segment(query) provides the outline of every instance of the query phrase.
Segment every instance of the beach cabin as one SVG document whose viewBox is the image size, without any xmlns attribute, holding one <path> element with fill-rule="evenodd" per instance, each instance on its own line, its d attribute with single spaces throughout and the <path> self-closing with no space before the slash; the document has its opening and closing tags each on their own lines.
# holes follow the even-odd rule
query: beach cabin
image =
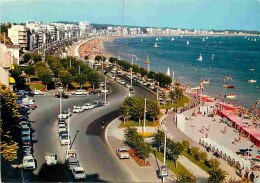
<svg viewBox="0 0 260 183">
<path fill-rule="evenodd" d="M 214 102 L 205 102 L 204 105 L 199 107 L 199 113 L 200 111 L 203 115 L 204 114 L 208 115 L 213 113 L 216 103 Z"/>
</svg>

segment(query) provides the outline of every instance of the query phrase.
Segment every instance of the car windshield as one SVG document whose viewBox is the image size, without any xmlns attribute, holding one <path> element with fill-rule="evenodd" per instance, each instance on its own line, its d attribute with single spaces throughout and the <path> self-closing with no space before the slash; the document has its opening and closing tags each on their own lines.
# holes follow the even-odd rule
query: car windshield
<svg viewBox="0 0 260 183">
<path fill-rule="evenodd" d="M 118 150 L 121 152 L 129 152 L 126 150 Z"/>
<path fill-rule="evenodd" d="M 68 136 L 62 136 L 62 139 L 68 139 Z"/>
<path fill-rule="evenodd" d="M 61 113 L 65 114 L 68 114 L 68 111 L 64 111 Z"/>
<path fill-rule="evenodd" d="M 30 135 L 26 134 L 22 134 L 22 137 L 28 137 Z"/>
<path fill-rule="evenodd" d="M 82 170 L 78 170 L 74 172 L 77 174 L 84 174 L 84 171 Z"/>
<path fill-rule="evenodd" d="M 33 159 L 28 159 L 27 162 L 33 162 Z"/>
<path fill-rule="evenodd" d="M 70 165 L 78 165 L 78 163 L 76 162 L 71 162 Z"/>
</svg>

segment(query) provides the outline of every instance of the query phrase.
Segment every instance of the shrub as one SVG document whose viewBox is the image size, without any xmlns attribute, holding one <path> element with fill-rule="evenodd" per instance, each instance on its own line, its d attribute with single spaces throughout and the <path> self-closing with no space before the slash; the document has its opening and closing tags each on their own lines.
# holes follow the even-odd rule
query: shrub
<svg viewBox="0 0 260 183">
<path fill-rule="evenodd" d="M 203 162 L 205 162 L 207 159 L 207 153 L 205 152 L 200 152 L 199 155 L 199 160 Z"/>
<path fill-rule="evenodd" d="M 184 150 L 187 150 L 188 149 L 190 145 L 189 141 L 184 140 L 183 139 L 182 144 L 184 148 Z"/>
<path fill-rule="evenodd" d="M 196 158 L 198 161 L 199 157 L 199 152 L 200 152 L 198 147 L 191 147 L 190 152 L 190 154 Z"/>
<path fill-rule="evenodd" d="M 219 168 L 220 164 L 220 163 L 217 159 L 213 158 L 211 158 L 207 163 L 207 165 L 211 168 L 215 169 Z"/>
<path fill-rule="evenodd" d="M 211 169 L 209 172 L 209 176 L 210 175 L 208 178 L 208 182 L 211 183 L 220 183 L 224 181 L 226 177 L 227 173 L 224 171 L 223 171 L 219 168 L 215 169 Z"/>
</svg>

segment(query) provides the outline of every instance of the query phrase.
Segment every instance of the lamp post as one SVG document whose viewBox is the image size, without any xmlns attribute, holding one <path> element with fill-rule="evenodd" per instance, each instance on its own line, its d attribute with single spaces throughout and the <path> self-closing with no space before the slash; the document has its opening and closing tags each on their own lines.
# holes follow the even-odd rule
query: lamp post
<svg viewBox="0 0 260 183">
<path fill-rule="evenodd" d="M 70 147 L 70 142 L 69 144 L 70 140 L 70 132 L 69 134 L 70 130 L 69 132 L 70 128 L 69 129 L 70 125 L 69 127 L 70 123 L 70 117 L 68 116 L 68 121 L 67 125 L 68 133 L 68 141 L 67 152 L 67 156 L 68 158 L 68 154 Z M 68 109 L 68 114 L 69 116 L 70 110 L 70 109 Z"/>
<path fill-rule="evenodd" d="M 145 98 L 144 111 L 144 132 L 145 134 L 145 130 L 146 116 L 146 105 L 147 99 Z"/>
<path fill-rule="evenodd" d="M 59 89 L 60 95 L 60 116 L 62 113 L 62 89 Z"/>
<path fill-rule="evenodd" d="M 166 144 L 167 140 L 166 131 L 165 133 L 164 146 L 164 160 L 163 164 L 166 165 Z M 165 181 L 165 177 L 163 177 L 163 183 Z"/>
<path fill-rule="evenodd" d="M 130 68 L 131 74 L 131 89 L 132 87 L 132 67 Z"/>
<path fill-rule="evenodd" d="M 80 65 L 79 67 L 79 75 L 80 73 Z"/>
<path fill-rule="evenodd" d="M 107 88 L 106 75 L 105 78 L 105 106 L 107 103 Z"/>
</svg>

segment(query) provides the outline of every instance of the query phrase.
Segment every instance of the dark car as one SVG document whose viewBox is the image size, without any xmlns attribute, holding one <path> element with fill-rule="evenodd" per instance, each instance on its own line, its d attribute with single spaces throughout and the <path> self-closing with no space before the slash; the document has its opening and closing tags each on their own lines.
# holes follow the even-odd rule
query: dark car
<svg viewBox="0 0 260 183">
<path fill-rule="evenodd" d="M 23 106 L 19 108 L 19 110 L 20 114 L 24 116 L 28 116 L 28 112 L 27 114 L 28 109 L 25 107 Z"/>
<path fill-rule="evenodd" d="M 101 91 L 99 90 L 93 90 L 88 93 L 94 95 L 95 94 L 99 94 L 97 93 L 101 94 Z"/>
<path fill-rule="evenodd" d="M 104 106 L 104 103 L 100 101 L 95 101 L 93 105 L 95 106 L 93 107 L 99 107 Z"/>
<path fill-rule="evenodd" d="M 63 93 L 62 94 L 62 98 L 66 99 L 70 97 L 66 94 L 64 93 Z M 56 99 L 57 98 L 60 98 L 60 94 L 58 93 L 59 94 L 55 94 Z"/>
</svg>

